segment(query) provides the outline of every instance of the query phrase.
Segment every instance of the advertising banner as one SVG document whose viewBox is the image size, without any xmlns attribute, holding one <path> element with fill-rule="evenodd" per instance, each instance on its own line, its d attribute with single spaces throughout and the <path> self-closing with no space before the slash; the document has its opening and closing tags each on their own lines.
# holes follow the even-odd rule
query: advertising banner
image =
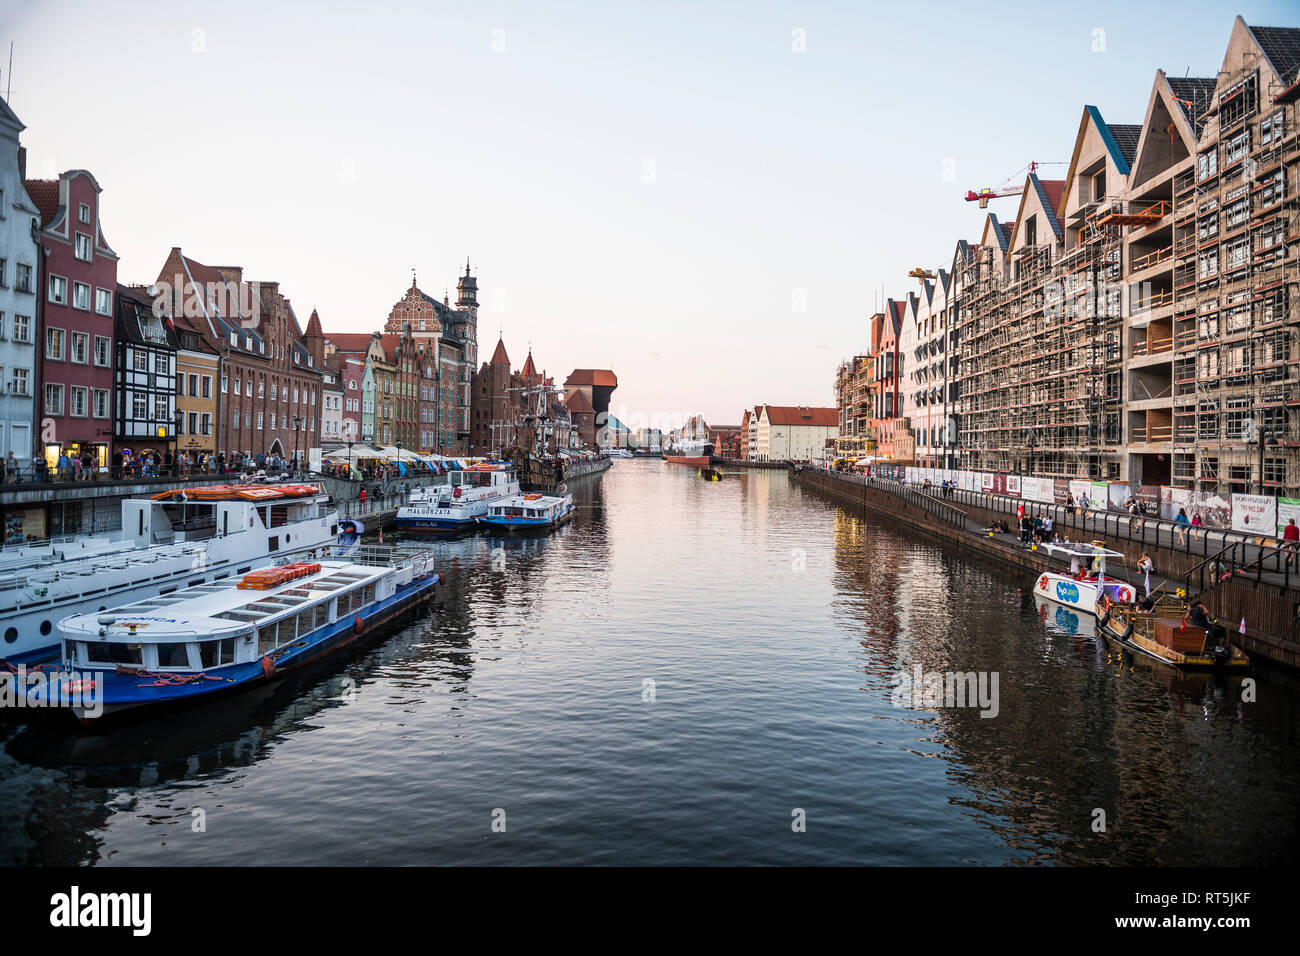
<svg viewBox="0 0 1300 956">
<path fill-rule="evenodd" d="M 1084 498 L 1090 498 L 1092 493 L 1092 485 L 1090 481 L 1074 479 L 1069 481 L 1069 493 L 1072 495 L 1076 505 Z"/>
<path fill-rule="evenodd" d="M 994 492 L 994 476 L 990 473 L 978 473 L 979 481 L 979 490 L 989 493 Z"/>
<path fill-rule="evenodd" d="M 1006 494 L 1013 497 L 1022 497 L 1022 477 L 1018 475 L 1008 475 L 1006 478 Z"/>
<path fill-rule="evenodd" d="M 1288 522 L 1294 520 L 1300 527 L 1300 498 L 1277 498 L 1277 535 L 1281 537 Z"/>
<path fill-rule="evenodd" d="M 1234 493 L 1231 497 L 1232 530 L 1270 536 L 1274 536 L 1277 525 L 1276 499 L 1271 496 L 1240 494 Z"/>
<path fill-rule="evenodd" d="M 1070 483 L 1068 479 L 1052 479 L 1054 500 L 1058 504 L 1063 504 L 1070 493 Z"/>
<path fill-rule="evenodd" d="M 1000 473 L 993 475 L 993 488 L 992 490 L 995 495 L 1005 495 L 1007 490 L 1006 485 L 1006 476 Z"/>
</svg>

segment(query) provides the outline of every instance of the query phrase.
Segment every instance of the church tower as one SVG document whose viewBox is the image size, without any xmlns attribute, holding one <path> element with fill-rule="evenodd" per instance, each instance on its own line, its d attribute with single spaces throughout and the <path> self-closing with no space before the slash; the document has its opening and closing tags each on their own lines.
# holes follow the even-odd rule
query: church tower
<svg viewBox="0 0 1300 956">
<path fill-rule="evenodd" d="M 467 257 L 465 274 L 458 280 L 458 297 L 456 305 L 457 310 L 465 312 L 469 318 L 466 331 L 466 358 L 470 369 L 477 368 L 477 312 L 479 303 L 477 297 L 477 282 L 475 277 L 471 275 L 470 264 Z"/>
</svg>

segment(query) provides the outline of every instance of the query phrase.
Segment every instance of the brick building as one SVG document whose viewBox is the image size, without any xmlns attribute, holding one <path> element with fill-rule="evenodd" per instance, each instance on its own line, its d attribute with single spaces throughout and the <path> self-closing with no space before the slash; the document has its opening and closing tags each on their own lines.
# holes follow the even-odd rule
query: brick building
<svg viewBox="0 0 1300 956">
<path fill-rule="evenodd" d="M 41 307 L 39 320 L 42 349 L 38 379 L 40 383 L 38 439 L 48 466 L 53 468 L 61 452 L 91 457 L 96 467 L 107 468 L 113 429 L 110 397 L 114 386 L 113 345 L 118 257 L 105 240 L 99 217 L 100 186 L 91 174 L 83 169 L 63 173 L 58 180 L 27 180 L 25 189 L 41 213 Z"/>
<path fill-rule="evenodd" d="M 288 298 L 280 294 L 278 282 L 245 282 L 241 266 L 207 266 L 183 255 L 179 247 L 172 248 L 159 274 L 157 285 L 158 306 L 184 318 L 220 357 L 222 383 L 215 445 L 219 454 L 275 455 L 306 460 L 309 449 L 320 446 L 321 393 L 324 340 L 318 316 L 304 334 Z"/>
</svg>

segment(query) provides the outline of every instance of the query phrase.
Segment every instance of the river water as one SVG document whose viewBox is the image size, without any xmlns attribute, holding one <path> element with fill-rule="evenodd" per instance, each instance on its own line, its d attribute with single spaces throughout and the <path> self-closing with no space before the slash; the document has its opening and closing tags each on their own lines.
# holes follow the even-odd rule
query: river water
<svg viewBox="0 0 1300 956">
<path fill-rule="evenodd" d="M 1032 596 L 1033 578 L 913 540 L 901 526 L 848 513 L 775 471 L 744 472 L 707 484 L 692 470 L 656 461 L 623 460 L 602 476 L 574 483 L 579 517 L 552 537 L 505 543 L 478 537 L 438 545 L 448 580 L 430 613 L 275 685 L 87 737 L 56 720 L 0 725 L 0 864 L 214 864 L 1243 864 L 1292 862 L 1300 840 L 1300 688 L 1291 676 L 1260 670 L 1245 703 L 1241 679 L 1191 678 L 1122 657 L 1095 638 L 1091 622 Z M 983 699 L 937 701 L 901 683 L 919 675 L 973 672 L 985 679 Z"/>
</svg>

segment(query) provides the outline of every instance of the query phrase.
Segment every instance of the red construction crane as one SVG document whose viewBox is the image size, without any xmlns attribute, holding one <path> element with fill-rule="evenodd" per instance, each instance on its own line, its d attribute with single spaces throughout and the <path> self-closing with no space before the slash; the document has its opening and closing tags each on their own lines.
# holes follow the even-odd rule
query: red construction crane
<svg viewBox="0 0 1300 956">
<path fill-rule="evenodd" d="M 1020 195 L 1023 190 L 1023 178 L 1026 174 L 1036 172 L 1039 166 L 1046 165 L 1067 165 L 1060 162 L 1043 163 L 1034 161 L 1030 163 L 1026 168 L 1013 175 L 1001 186 L 994 188 L 982 188 L 977 191 L 968 190 L 964 201 L 978 201 L 980 208 L 986 208 L 989 199 Z"/>
</svg>

